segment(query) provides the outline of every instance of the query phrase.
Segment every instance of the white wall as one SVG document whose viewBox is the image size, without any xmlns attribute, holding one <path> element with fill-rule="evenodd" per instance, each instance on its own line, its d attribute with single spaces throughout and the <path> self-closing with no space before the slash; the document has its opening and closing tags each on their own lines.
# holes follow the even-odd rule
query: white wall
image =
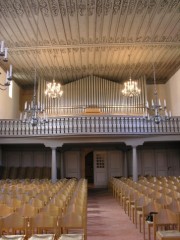
<svg viewBox="0 0 180 240">
<path fill-rule="evenodd" d="M 0 119 L 15 119 L 19 118 L 19 105 L 20 89 L 17 84 L 13 81 L 12 82 L 13 89 L 12 92 L 12 98 L 9 97 L 9 87 L 4 91 L 0 90 Z M 4 84 L 6 77 L 6 75 L 4 71 L 0 66 L 0 73 L 1 71 L 0 78 L 0 83 L 3 84 Z"/>
<path fill-rule="evenodd" d="M 180 101 L 180 70 L 178 70 L 169 80 L 166 84 L 165 86 L 166 88 L 166 93 L 167 105 L 168 107 L 171 111 L 173 116 L 180 116 L 180 109 L 179 105 Z"/>
<path fill-rule="evenodd" d="M 167 99 L 166 94 L 166 88 L 165 84 L 159 84 L 157 85 L 158 99 L 160 99 L 162 106 L 164 103 L 164 99 L 168 100 Z M 153 84 L 151 85 L 147 85 L 147 99 L 149 102 L 150 105 L 153 98 L 154 100 L 154 86 Z"/>
<path fill-rule="evenodd" d="M 178 70 L 168 81 L 166 84 L 161 84 L 157 85 L 157 87 L 158 97 L 160 98 L 162 105 L 164 101 L 164 99 L 166 99 L 167 106 L 167 110 L 171 112 L 173 116 L 180 116 L 180 109 L 179 105 L 180 101 L 180 70 Z M 147 98 L 150 104 L 153 97 L 154 89 L 154 85 L 147 85 Z"/>
</svg>

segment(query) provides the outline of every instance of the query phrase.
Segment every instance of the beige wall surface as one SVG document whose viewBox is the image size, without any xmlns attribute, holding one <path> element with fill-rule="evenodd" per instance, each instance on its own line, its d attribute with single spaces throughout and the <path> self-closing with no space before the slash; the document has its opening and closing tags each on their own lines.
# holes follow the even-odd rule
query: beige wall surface
<svg viewBox="0 0 180 240">
<path fill-rule="evenodd" d="M 9 97 L 9 87 L 5 90 L 0 90 L 0 119 L 15 119 L 19 118 L 19 101 L 20 89 L 17 84 L 13 81 L 12 82 L 13 89 L 12 92 L 12 98 Z M 4 84 L 5 78 L 6 80 L 6 75 L 4 71 L 0 68 L 1 75 L 0 76 L 0 83 L 3 84 Z"/>
<path fill-rule="evenodd" d="M 180 100 L 180 70 L 178 70 L 169 80 L 166 84 L 166 91 L 167 105 L 171 111 L 173 116 L 180 116 L 180 106 L 179 108 Z"/>
</svg>

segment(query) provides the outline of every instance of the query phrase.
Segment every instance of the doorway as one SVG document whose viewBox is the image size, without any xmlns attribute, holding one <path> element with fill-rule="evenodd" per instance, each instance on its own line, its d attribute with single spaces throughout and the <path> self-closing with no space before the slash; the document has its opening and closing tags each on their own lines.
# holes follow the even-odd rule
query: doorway
<svg viewBox="0 0 180 240">
<path fill-rule="evenodd" d="M 90 152 L 85 156 L 85 177 L 88 181 L 88 183 L 93 184 L 94 184 L 94 161 L 93 156 L 93 152 L 94 151 Z"/>
</svg>

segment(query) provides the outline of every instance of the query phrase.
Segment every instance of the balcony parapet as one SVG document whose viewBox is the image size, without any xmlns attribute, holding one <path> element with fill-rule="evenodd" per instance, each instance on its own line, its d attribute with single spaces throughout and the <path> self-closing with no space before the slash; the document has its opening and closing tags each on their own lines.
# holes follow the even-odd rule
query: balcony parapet
<svg viewBox="0 0 180 240">
<path fill-rule="evenodd" d="M 19 120 L 0 120 L 0 137 L 14 137 L 21 136 L 25 137 L 32 136 L 57 136 L 80 135 L 103 135 L 107 134 L 114 135 L 157 135 L 180 134 L 180 117 L 172 117 L 170 121 L 164 122 L 157 124 L 151 121 L 148 121 L 142 117 L 122 116 L 114 116 L 116 115 L 106 116 L 103 115 L 99 116 L 94 116 L 67 116 L 56 118 L 50 118 L 48 123 L 34 127 L 28 124 L 24 124 Z"/>
</svg>

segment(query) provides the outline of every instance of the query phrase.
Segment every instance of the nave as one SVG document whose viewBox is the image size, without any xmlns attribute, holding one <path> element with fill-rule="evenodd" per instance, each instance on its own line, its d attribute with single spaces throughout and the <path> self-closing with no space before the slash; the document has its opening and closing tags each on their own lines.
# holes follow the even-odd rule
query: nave
<svg viewBox="0 0 180 240">
<path fill-rule="evenodd" d="M 129 219 L 127 215 L 123 210 L 123 209 L 113 197 L 111 193 L 106 189 L 90 189 L 88 193 L 88 200 L 87 223 L 87 240 L 120 240 L 118 239 L 125 240 L 143 240 L 143 236 Z"/>
<path fill-rule="evenodd" d="M 0 181 L 0 229 L 1 235 L 0 240 L 6 239 L 23 240 L 36 240 L 40 239 L 57 240 L 108 240 L 112 239 L 131 240 L 180 240 L 180 186 L 179 177 L 142 177 L 135 183 L 131 178 L 112 178 L 108 185 L 109 187 L 105 189 L 88 187 L 86 179 L 62 179 L 53 184 L 48 180 L 40 180 L 36 179 L 32 180 L 11 180 L 9 179 Z M 147 220 L 150 212 L 153 213 L 153 219 Z M 166 239 L 167 233 L 169 237 Z"/>
</svg>

